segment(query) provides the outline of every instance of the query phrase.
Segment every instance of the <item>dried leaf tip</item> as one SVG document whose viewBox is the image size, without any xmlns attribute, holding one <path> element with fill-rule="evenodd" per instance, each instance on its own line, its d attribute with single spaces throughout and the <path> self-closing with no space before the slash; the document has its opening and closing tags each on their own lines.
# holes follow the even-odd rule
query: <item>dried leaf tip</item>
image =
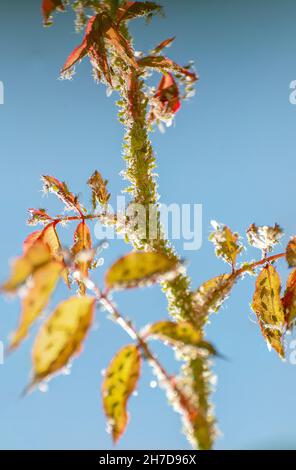
<svg viewBox="0 0 296 470">
<path fill-rule="evenodd" d="M 88 184 L 92 191 L 92 203 L 94 211 L 96 209 L 98 204 L 100 204 L 106 208 L 106 204 L 107 205 L 111 195 L 108 193 L 107 186 L 108 181 L 103 179 L 100 173 L 96 170 L 88 180 Z"/>
<path fill-rule="evenodd" d="M 247 231 L 247 236 L 249 244 L 261 250 L 266 253 L 271 252 L 275 244 L 279 243 L 284 233 L 280 226 L 276 223 L 273 227 L 271 226 L 258 226 L 255 224 L 251 224 Z"/>
</svg>

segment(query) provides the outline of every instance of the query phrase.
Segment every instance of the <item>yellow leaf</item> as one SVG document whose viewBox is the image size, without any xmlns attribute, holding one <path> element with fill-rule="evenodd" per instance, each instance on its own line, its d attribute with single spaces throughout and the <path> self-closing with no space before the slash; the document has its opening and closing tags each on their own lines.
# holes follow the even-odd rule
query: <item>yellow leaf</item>
<svg viewBox="0 0 296 470">
<path fill-rule="evenodd" d="M 213 221 L 212 223 L 214 230 L 210 235 L 209 240 L 214 244 L 215 248 L 216 255 L 222 259 L 233 267 L 235 266 L 238 254 L 242 251 L 242 247 L 239 242 L 239 237 L 237 233 L 233 233 L 227 226 L 219 224 Z"/>
<path fill-rule="evenodd" d="M 214 355 L 218 355 L 216 349 L 208 342 L 203 340 L 201 330 L 197 330 L 191 323 L 183 321 L 179 322 L 165 321 L 160 321 L 143 329 L 143 337 L 150 337 L 159 339 L 181 349 L 182 351 L 182 346 L 191 346 L 200 350 L 206 351 L 209 354 Z"/>
<path fill-rule="evenodd" d="M 124 432 L 128 421 L 128 416 L 126 408 L 128 399 L 135 389 L 139 377 L 141 365 L 141 356 L 136 346 L 132 345 L 128 345 L 119 351 L 112 360 L 106 372 L 102 388 L 103 392 L 103 404 L 106 416 L 112 431 L 112 437 L 115 442 L 119 439 Z"/>
<path fill-rule="evenodd" d="M 25 282 L 27 278 L 35 272 L 35 270 L 49 262 L 51 258 L 51 255 L 48 247 L 41 242 L 35 242 L 26 252 L 22 257 L 17 258 L 14 262 L 12 266 L 11 275 L 9 279 L 2 285 L 2 289 L 6 292 L 13 293 Z"/>
<path fill-rule="evenodd" d="M 46 306 L 55 288 L 62 270 L 62 265 L 56 261 L 52 261 L 41 267 L 35 271 L 32 277 L 32 287 L 30 287 L 25 297 L 22 301 L 22 310 L 20 322 L 18 328 L 13 335 L 11 340 L 9 349 L 11 350 L 16 348 L 27 335 L 31 326 Z"/>
<path fill-rule="evenodd" d="M 290 274 L 287 280 L 286 288 L 284 296 L 282 299 L 283 306 L 284 308 L 285 316 L 288 328 L 291 328 L 295 320 L 296 316 L 296 269 L 294 269 Z"/>
<path fill-rule="evenodd" d="M 145 332 L 145 336 L 153 336 L 173 344 L 178 343 L 194 346 L 197 346 L 200 342 L 202 338 L 201 332 L 196 330 L 191 323 L 185 322 L 178 322 L 178 323 L 170 321 L 161 321 L 149 326 Z"/>
<path fill-rule="evenodd" d="M 72 297 L 61 303 L 58 306 L 41 328 L 37 336 L 34 344 L 32 353 L 34 378 L 32 384 L 34 384 L 62 369 L 74 355 L 80 351 L 82 343 L 93 321 L 95 302 L 94 297 L 83 296 L 79 297 Z"/>
<path fill-rule="evenodd" d="M 50 223 L 42 230 L 37 231 L 30 234 L 26 239 L 23 244 L 24 248 L 24 253 L 32 246 L 37 242 L 42 242 L 47 245 L 53 258 L 62 263 L 65 264 L 64 259 L 62 252 L 62 249 L 58 235 L 56 231 L 55 223 Z M 63 279 L 69 288 L 69 276 L 68 269 L 65 267 L 62 273 Z"/>
<path fill-rule="evenodd" d="M 89 269 L 91 264 L 91 260 L 88 254 L 92 247 L 92 244 L 90 231 L 86 223 L 83 220 L 77 227 L 74 236 L 74 244 L 71 251 L 73 256 L 75 260 L 75 267 L 80 273 L 82 279 L 87 278 Z M 86 291 L 84 283 L 79 281 L 78 283 L 79 287 L 80 293 L 84 295 Z M 84 258 L 87 258 L 86 262 Z"/>
<path fill-rule="evenodd" d="M 107 288 L 112 289 L 137 287 L 157 282 L 160 278 L 167 277 L 175 277 L 178 273 L 179 264 L 174 260 L 159 252 L 132 252 L 118 260 L 110 267 L 105 276 L 105 281 Z"/>
<path fill-rule="evenodd" d="M 38 230 L 31 233 L 27 236 L 23 243 L 23 252 L 26 253 L 30 247 L 34 245 L 37 241 L 41 241 L 40 238 L 40 237 L 42 234 L 42 230 Z"/>
<path fill-rule="evenodd" d="M 256 285 L 253 300 L 252 307 L 257 316 L 262 333 L 270 346 L 275 349 L 282 358 L 285 356 L 282 341 L 284 326 L 285 324 L 284 311 L 280 295 L 281 285 L 280 278 L 273 265 L 266 265 L 260 273 L 256 281 Z"/>
<path fill-rule="evenodd" d="M 42 241 L 49 246 L 50 251 L 56 260 L 61 262 L 61 263 L 65 264 L 64 259 L 62 252 L 62 248 L 60 242 L 56 229 L 55 224 L 50 224 L 43 230 L 42 235 Z M 64 280 L 68 287 L 69 287 L 69 273 L 67 268 L 65 267 L 62 272 L 62 276 Z"/>
<path fill-rule="evenodd" d="M 194 294 L 194 298 L 196 306 L 196 310 L 198 314 L 202 317 L 206 317 L 210 312 L 217 312 L 221 306 L 228 296 L 235 282 L 235 276 L 230 274 L 222 274 L 211 279 L 202 284 L 197 290 Z"/>
<path fill-rule="evenodd" d="M 289 241 L 289 242 L 286 248 L 286 259 L 288 263 L 289 267 L 295 267 L 296 265 L 296 236 Z"/>
</svg>

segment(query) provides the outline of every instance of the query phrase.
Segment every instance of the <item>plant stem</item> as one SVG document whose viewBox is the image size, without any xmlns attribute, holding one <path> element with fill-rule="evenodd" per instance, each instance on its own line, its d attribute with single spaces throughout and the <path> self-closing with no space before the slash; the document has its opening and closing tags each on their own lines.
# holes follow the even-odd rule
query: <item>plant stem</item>
<svg viewBox="0 0 296 470">
<path fill-rule="evenodd" d="M 99 302 L 103 303 L 106 308 L 111 314 L 116 321 L 133 340 L 136 340 L 143 353 L 144 356 L 165 385 L 168 392 L 169 396 L 177 395 L 178 404 L 180 408 L 189 420 L 191 419 L 192 415 L 198 413 L 193 408 L 186 396 L 184 394 L 179 388 L 174 376 L 170 376 L 155 355 L 150 349 L 146 341 L 138 332 L 131 322 L 127 320 L 123 316 L 105 293 L 101 292 L 95 284 L 93 289 Z"/>
<path fill-rule="evenodd" d="M 258 266 L 262 265 L 266 263 L 271 263 L 269 262 L 275 261 L 281 258 L 285 257 L 286 253 L 285 252 L 274 255 L 270 256 L 271 257 L 266 257 L 258 261 L 256 261 L 252 263 L 242 267 L 237 270 L 235 270 L 233 274 L 237 277 L 238 276 L 249 270 L 251 270 Z"/>
</svg>

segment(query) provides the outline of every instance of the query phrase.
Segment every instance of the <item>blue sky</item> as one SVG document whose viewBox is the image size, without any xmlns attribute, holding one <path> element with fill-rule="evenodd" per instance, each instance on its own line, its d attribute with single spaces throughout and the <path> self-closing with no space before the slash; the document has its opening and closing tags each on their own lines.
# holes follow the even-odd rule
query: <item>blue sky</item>
<svg viewBox="0 0 296 470">
<path fill-rule="evenodd" d="M 137 48 L 146 50 L 164 39 L 176 34 L 176 42 L 169 52 L 175 60 L 183 63 L 193 58 L 200 78 L 195 98 L 184 105 L 177 117 L 175 126 L 162 135 L 157 132 L 152 137 L 157 154 L 161 200 L 166 203 L 199 203 L 203 205 L 203 245 L 199 251 L 182 253 L 187 258 L 194 286 L 224 271 L 226 266 L 215 258 L 212 247 L 207 240 L 212 219 L 224 222 L 243 235 L 250 223 L 265 224 L 279 223 L 287 231 L 285 241 L 296 232 L 293 190 L 295 179 L 295 143 L 296 107 L 289 103 L 289 83 L 296 78 L 295 59 L 296 53 L 295 2 L 287 0 L 282 2 L 257 0 L 244 1 L 188 0 L 183 2 L 164 0 L 167 18 L 154 20 L 147 28 L 142 20 L 132 25 Z M 7 260 L 20 252 L 22 241 L 30 230 L 25 224 L 27 207 L 47 206 L 52 213 L 59 211 L 59 204 L 51 198 L 42 200 L 40 174 L 51 174 L 66 180 L 73 191 L 82 193 L 88 203 L 85 182 L 96 167 L 108 180 L 113 199 L 125 187 L 118 173 L 122 170 L 121 148 L 122 130 L 117 122 L 113 97 L 107 98 L 103 87 L 93 84 L 87 60 L 79 66 L 73 82 L 58 81 L 59 69 L 70 51 L 80 41 L 74 31 L 71 14 L 57 16 L 53 28 L 43 30 L 40 17 L 40 1 L 2 1 L 0 8 L 0 79 L 5 85 L 5 104 L 0 106 L 1 195 L 0 276 L 4 278 L 9 270 Z M 208 329 L 209 337 L 229 361 L 216 360 L 213 366 L 219 380 L 213 398 L 221 434 L 216 444 L 217 449 L 241 448 L 296 448 L 295 409 L 296 366 L 283 362 L 267 350 L 249 306 L 253 293 L 255 279 L 247 278 L 235 287 L 233 295 L 218 315 L 213 316 Z M 48 393 L 35 392 L 25 399 L 18 398 L 30 372 L 30 350 L 34 334 L 0 368 L 0 447 L 4 449 L 113 449 L 110 437 L 106 432 L 100 399 L 101 373 L 120 346 L 128 343 L 128 337 L 99 312 L 95 328 L 87 340 L 83 354 L 74 362 L 71 375 L 59 377 L 51 382 Z M 189 445 L 180 431 L 179 417 L 168 406 L 162 391 L 149 386 L 152 376 L 145 365 L 138 393 L 130 402 L 131 419 L 127 432 L 118 445 L 118 449 L 188 449 Z M 138 326 L 166 317 L 166 302 L 158 287 L 115 295 L 121 310 L 134 319 Z M 4 341 L 15 326 L 19 312 L 19 302 L 1 299 L 0 336 Z M 128 249 L 122 241 L 115 241 L 104 254 L 106 267 Z M 155 349 L 170 369 L 175 370 L 174 358 L 170 351 L 155 345 Z M 51 305 L 56 304 L 66 293 L 61 285 Z M 260 257 L 251 247 L 245 255 L 248 259 Z M 287 273 L 285 262 L 279 264 L 284 280 Z M 71 233 L 70 227 L 65 234 L 64 243 L 70 243 Z"/>
</svg>

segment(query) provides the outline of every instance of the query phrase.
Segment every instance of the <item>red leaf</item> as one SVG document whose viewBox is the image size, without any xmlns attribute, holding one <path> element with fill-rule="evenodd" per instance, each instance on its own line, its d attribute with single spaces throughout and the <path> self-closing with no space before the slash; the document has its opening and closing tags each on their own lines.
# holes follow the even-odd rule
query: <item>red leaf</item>
<svg viewBox="0 0 296 470">
<path fill-rule="evenodd" d="M 174 37 L 169 38 L 165 40 L 160 43 L 152 50 L 152 54 L 158 54 L 165 48 L 170 46 L 175 39 L 175 35 Z"/>
<path fill-rule="evenodd" d="M 109 15 L 105 12 L 101 12 L 90 19 L 86 28 L 86 32 L 81 45 L 75 48 L 68 58 L 61 71 L 62 75 L 70 69 L 80 60 L 85 56 L 89 55 L 92 65 L 102 73 L 108 83 L 112 86 L 111 73 L 108 61 L 106 45 L 111 44 L 115 49 L 120 57 L 124 57 L 131 67 L 137 68 L 138 66 L 131 47 L 129 43 L 119 31 Z"/>
<path fill-rule="evenodd" d="M 284 295 L 282 299 L 282 303 L 284 308 L 285 314 L 285 318 L 287 323 L 287 327 L 291 329 L 292 322 L 294 323 L 296 315 L 296 269 L 294 269 L 290 274 L 287 281 L 286 288 Z"/>
<path fill-rule="evenodd" d="M 51 192 L 57 195 L 58 198 L 65 204 L 67 209 L 71 209 L 77 211 L 81 216 L 83 210 L 79 202 L 77 197 L 71 192 L 69 190 L 65 182 L 62 182 L 52 176 L 46 175 L 42 177 L 44 185 L 44 192 Z"/>
<path fill-rule="evenodd" d="M 153 2 L 148 2 L 128 1 L 118 10 L 118 14 L 117 18 L 118 24 L 123 21 L 131 20 L 138 17 L 145 16 L 151 17 L 154 13 L 158 13 L 162 11 L 162 7 Z"/>
<path fill-rule="evenodd" d="M 175 80 L 172 74 L 168 73 L 163 75 L 157 90 L 152 100 L 152 108 L 150 118 L 153 122 L 156 118 L 157 119 L 171 120 L 174 115 L 180 109 L 181 105 L 179 90 Z"/>
<path fill-rule="evenodd" d="M 162 56 L 156 56 L 152 55 L 148 56 L 142 58 L 138 60 L 138 65 L 141 67 L 145 67 L 154 68 L 162 72 L 171 72 L 175 74 L 179 74 L 187 77 L 190 81 L 194 82 L 198 80 L 198 76 L 193 72 L 192 72 L 187 68 L 179 65 L 170 59 L 166 57 Z"/>
<path fill-rule="evenodd" d="M 65 11 L 65 7 L 62 0 L 43 0 L 42 3 L 42 13 L 44 21 L 44 25 L 49 25 L 51 24 L 51 20 L 52 14 L 55 10 L 64 11 Z"/>
</svg>

